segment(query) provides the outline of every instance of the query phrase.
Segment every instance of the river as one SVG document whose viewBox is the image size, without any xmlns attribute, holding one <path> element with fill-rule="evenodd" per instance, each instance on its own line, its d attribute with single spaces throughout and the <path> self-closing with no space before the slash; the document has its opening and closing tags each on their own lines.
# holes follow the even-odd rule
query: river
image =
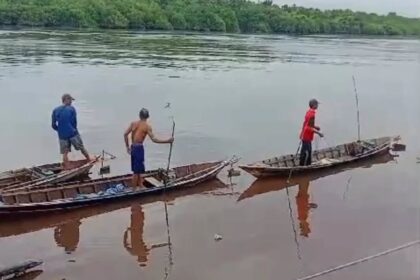
<svg viewBox="0 0 420 280">
<path fill-rule="evenodd" d="M 359 96 L 362 139 L 399 134 L 408 149 L 392 160 L 382 159 L 339 172 L 301 179 L 287 193 L 276 180 L 266 186 L 255 186 L 255 179 L 246 173 L 229 181 L 224 171 L 217 181 L 206 184 L 197 189 L 171 195 L 168 207 L 171 243 L 169 248 L 162 197 L 82 210 L 59 215 L 0 223 L 0 265 L 10 265 L 28 258 L 42 258 L 45 263 L 37 279 L 163 279 L 166 272 L 170 279 L 294 279 L 375 254 L 420 238 L 420 165 L 415 163 L 420 154 L 420 78 L 420 41 L 411 39 L 332 37 L 292 37 L 286 36 L 161 33 L 97 32 L 30 30 L 1 30 L 0 36 L 0 125 L 2 132 L 0 169 L 4 170 L 61 160 L 55 133 L 50 127 L 51 110 L 60 104 L 61 94 L 68 92 L 75 97 L 81 134 L 90 153 L 99 153 L 104 149 L 118 157 L 111 164 L 112 175 L 130 172 L 129 158 L 124 149 L 123 132 L 142 107 L 149 108 L 155 133 L 163 137 L 170 136 L 173 117 L 176 127 L 172 165 L 221 159 L 233 155 L 241 156 L 241 163 L 248 163 L 276 155 L 294 153 L 298 145 L 298 135 L 309 98 L 315 97 L 321 101 L 316 120 L 325 134 L 324 140 L 316 139 L 314 146 L 320 148 L 357 139 L 356 109 L 352 79 L 355 75 Z M 325 279 L 414 280 L 420 278 L 420 247 L 419 245 L 318 278 Z M 147 142 L 147 168 L 166 166 L 168 146 Z M 215 242 L 214 234 L 222 235 L 223 239 Z M 308 210 L 309 202 L 318 206 Z"/>
</svg>

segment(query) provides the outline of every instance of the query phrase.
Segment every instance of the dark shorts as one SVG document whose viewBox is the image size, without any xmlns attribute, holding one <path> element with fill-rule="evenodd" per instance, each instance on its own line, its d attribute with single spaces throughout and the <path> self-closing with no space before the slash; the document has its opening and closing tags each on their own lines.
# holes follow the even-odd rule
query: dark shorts
<svg viewBox="0 0 420 280">
<path fill-rule="evenodd" d="M 131 147 L 131 164 L 132 172 L 135 174 L 142 174 L 145 172 L 144 155 L 144 146 L 141 144 L 132 144 Z"/>
<path fill-rule="evenodd" d="M 80 135 L 79 134 L 69 139 L 59 139 L 60 150 L 61 154 L 71 152 L 71 147 L 72 145 L 75 149 L 76 150 L 80 150 L 84 149 L 84 147 L 82 139 Z"/>
</svg>

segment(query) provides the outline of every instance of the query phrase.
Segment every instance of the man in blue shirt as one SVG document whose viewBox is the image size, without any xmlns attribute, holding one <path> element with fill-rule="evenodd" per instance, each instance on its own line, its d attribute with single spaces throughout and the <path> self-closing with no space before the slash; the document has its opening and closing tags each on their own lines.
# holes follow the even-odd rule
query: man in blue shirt
<svg viewBox="0 0 420 280">
<path fill-rule="evenodd" d="M 52 127 L 58 134 L 60 147 L 60 151 L 63 156 L 63 165 L 68 167 L 68 153 L 71 152 L 71 146 L 73 146 L 76 150 L 80 150 L 87 160 L 90 160 L 90 156 L 85 148 L 81 137 L 77 129 L 77 120 L 76 111 L 71 102 L 75 99 L 69 94 L 64 94 L 62 97 L 62 105 L 54 109 L 52 113 Z"/>
</svg>

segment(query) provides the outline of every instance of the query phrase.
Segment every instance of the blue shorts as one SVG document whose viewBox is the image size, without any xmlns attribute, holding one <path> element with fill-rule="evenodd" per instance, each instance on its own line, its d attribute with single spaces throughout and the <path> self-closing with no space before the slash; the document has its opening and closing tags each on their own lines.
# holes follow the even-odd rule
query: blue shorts
<svg viewBox="0 0 420 280">
<path fill-rule="evenodd" d="M 142 174 L 145 172 L 144 155 L 144 146 L 141 144 L 132 144 L 131 147 L 131 164 L 132 172 L 135 174 Z"/>
</svg>

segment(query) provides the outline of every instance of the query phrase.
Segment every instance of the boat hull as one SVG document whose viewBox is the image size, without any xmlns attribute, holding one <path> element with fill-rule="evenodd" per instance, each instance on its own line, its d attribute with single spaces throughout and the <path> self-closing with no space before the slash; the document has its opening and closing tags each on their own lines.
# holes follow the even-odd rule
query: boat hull
<svg viewBox="0 0 420 280">
<path fill-rule="evenodd" d="M 273 177 L 287 177 L 291 175 L 296 175 L 309 174 L 314 172 L 318 172 L 322 170 L 329 169 L 333 167 L 342 166 L 347 164 L 356 162 L 364 160 L 388 153 L 392 147 L 392 140 L 391 136 L 386 138 L 390 140 L 385 142 L 384 138 L 377 138 L 384 141 L 382 144 L 368 151 L 356 156 L 347 156 L 343 157 L 339 160 L 324 163 L 314 164 L 307 166 L 300 166 L 295 162 L 298 162 L 298 158 L 292 155 L 284 156 L 290 162 L 294 162 L 293 166 L 287 167 L 274 167 L 267 164 L 261 164 L 261 163 L 246 165 L 238 166 L 243 170 L 258 178 Z"/>
<path fill-rule="evenodd" d="M 231 160 L 221 162 L 203 173 L 193 177 L 190 175 L 186 176 L 184 180 L 176 180 L 172 183 L 170 182 L 165 186 L 154 187 L 137 190 L 132 190 L 110 195 L 101 195 L 90 197 L 77 199 L 73 198 L 57 199 L 52 201 L 33 203 L 24 203 L 4 204 L 0 206 L 0 217 L 15 215 L 30 215 L 36 213 L 43 213 L 60 211 L 112 202 L 126 200 L 138 197 L 145 197 L 187 188 L 193 187 L 203 182 L 214 179 L 221 170 L 232 162 Z M 151 172 L 148 174 L 152 175 L 155 173 Z M 123 176 L 122 176 L 123 180 L 127 179 Z M 11 193 L 7 195 L 14 195 Z"/>
<path fill-rule="evenodd" d="M 43 182 L 50 179 L 50 183 L 59 183 L 78 178 L 82 178 L 87 176 L 93 166 L 88 160 L 78 160 L 76 161 L 71 161 L 69 167 L 65 169 L 63 168 L 61 163 L 47 164 L 30 168 L 25 168 L 7 171 L 0 173 L 0 190 L 28 184 L 39 182 Z"/>
<path fill-rule="evenodd" d="M 73 168 L 59 171 L 51 175 L 43 177 L 39 177 L 35 179 L 26 181 L 19 181 L 7 184 L 0 185 L 0 190 L 1 192 L 20 188 L 27 187 L 43 185 L 48 184 L 56 184 L 69 181 L 87 177 L 87 176 L 92 168 L 97 162 L 100 158 L 98 157 L 91 161 L 79 161 L 77 164 L 73 165 Z"/>
</svg>

